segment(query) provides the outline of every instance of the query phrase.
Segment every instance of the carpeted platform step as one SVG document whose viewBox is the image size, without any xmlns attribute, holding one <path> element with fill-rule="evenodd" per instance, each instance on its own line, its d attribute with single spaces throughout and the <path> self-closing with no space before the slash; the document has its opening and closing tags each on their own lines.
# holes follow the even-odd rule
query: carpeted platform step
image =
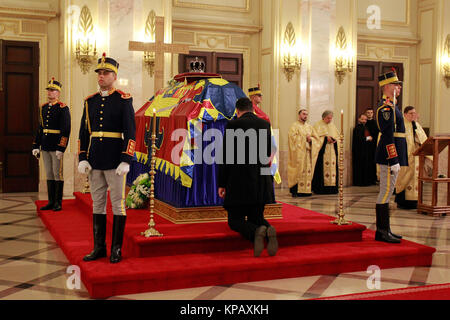
<svg viewBox="0 0 450 320">
<path fill-rule="evenodd" d="M 155 215 L 155 220 L 157 224 L 157 229 L 165 236 L 147 238 L 139 234 L 147 228 L 149 217 L 149 210 L 134 210 L 128 209 L 123 250 L 130 256 L 137 257 L 146 257 L 192 253 L 200 253 L 238 250 L 242 248 L 251 248 L 252 244 L 230 229 L 226 222 L 197 223 L 193 224 L 175 224 L 165 219 Z M 283 247 L 297 245 L 359 241 L 362 239 L 362 233 L 367 227 L 356 223 L 346 226 L 337 226 L 328 222 L 334 220 L 332 217 L 283 203 L 283 219 L 274 219 L 269 222 L 276 228 L 279 245 Z M 92 214 L 92 202 L 90 194 L 74 193 L 76 202 L 75 209 L 87 214 L 90 218 Z M 107 210 L 108 214 L 108 226 L 112 228 L 112 214 L 111 207 L 108 200 Z"/>
<path fill-rule="evenodd" d="M 92 220 L 90 214 L 85 214 L 81 204 L 76 200 L 64 200 L 63 211 L 56 213 L 52 211 L 39 212 L 40 217 L 64 252 L 71 264 L 80 265 L 82 281 L 93 298 L 104 298 L 116 295 L 213 285 L 222 285 L 243 282 L 327 274 L 334 274 L 366 270 L 369 265 L 377 265 L 381 268 L 390 268 L 412 266 L 427 266 L 431 264 L 432 254 L 436 249 L 404 240 L 399 244 L 390 244 L 374 241 L 374 231 L 365 230 L 361 240 L 323 243 L 281 245 L 276 256 L 270 258 L 265 250 L 260 258 L 253 257 L 251 245 L 247 244 L 227 251 L 193 252 L 186 250 L 173 255 L 162 255 L 141 258 L 131 256 L 132 252 L 124 250 L 124 260 L 118 264 L 110 264 L 108 258 L 92 262 L 85 262 L 81 260 L 92 248 Z M 310 211 L 310 224 L 315 224 L 328 228 L 330 217 Z M 287 225 L 295 223 L 295 208 L 298 216 L 303 216 L 302 209 L 288 205 L 288 211 L 292 210 L 292 217 L 286 215 Z M 130 224 L 126 226 L 135 235 L 133 228 L 143 228 L 132 217 L 130 210 L 129 214 Z M 165 227 L 165 221 L 156 221 L 160 228 Z M 110 241 L 110 225 L 106 242 Z M 159 244 L 155 244 L 155 250 L 159 250 Z M 222 223 L 225 231 L 227 223 Z M 38 200 L 37 207 L 42 204 Z M 204 242 L 211 241 L 204 238 Z M 131 243 L 129 236 L 127 242 Z"/>
<path fill-rule="evenodd" d="M 377 265 L 381 268 L 390 268 L 412 266 L 426 266 L 431 264 L 432 250 L 417 247 L 413 245 L 404 243 L 402 247 L 394 248 L 390 245 L 375 247 L 370 239 L 374 236 L 368 231 L 368 239 L 358 242 L 350 242 L 334 244 L 293 246 L 280 249 L 276 257 L 269 257 L 265 251 L 260 258 L 252 257 L 252 250 L 242 250 L 230 252 L 217 252 L 205 254 L 189 254 L 174 256 L 147 258 L 132 258 L 124 260 L 117 266 L 111 266 L 106 259 L 94 263 L 80 263 L 81 272 L 84 277 L 83 281 L 92 296 L 99 298 L 123 294 L 186 288 L 211 285 L 223 285 L 253 281 L 257 281 L 326 274 L 335 274 L 366 270 L 369 265 Z"/>
</svg>

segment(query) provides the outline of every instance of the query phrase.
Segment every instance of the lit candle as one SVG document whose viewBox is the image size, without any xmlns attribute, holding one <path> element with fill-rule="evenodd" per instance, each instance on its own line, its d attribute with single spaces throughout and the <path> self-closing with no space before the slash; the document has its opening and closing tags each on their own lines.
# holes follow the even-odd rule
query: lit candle
<svg viewBox="0 0 450 320">
<path fill-rule="evenodd" d="M 153 108 L 153 121 L 152 126 L 153 124 L 152 133 L 152 134 L 156 134 L 156 109 Z"/>
<path fill-rule="evenodd" d="M 343 134 L 343 111 L 341 108 L 341 134 Z"/>
</svg>

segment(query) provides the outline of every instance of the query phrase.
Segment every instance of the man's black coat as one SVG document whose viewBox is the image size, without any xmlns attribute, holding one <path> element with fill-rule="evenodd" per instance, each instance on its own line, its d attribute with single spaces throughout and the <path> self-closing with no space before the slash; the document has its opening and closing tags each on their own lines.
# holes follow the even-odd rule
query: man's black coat
<svg viewBox="0 0 450 320">
<path fill-rule="evenodd" d="M 224 203 L 224 207 L 247 205 L 261 205 L 269 203 L 275 203 L 275 199 L 273 185 L 273 178 L 270 172 L 270 157 L 275 151 L 272 145 L 270 124 L 266 121 L 261 119 L 251 112 L 247 112 L 237 119 L 229 121 L 226 127 L 222 146 L 223 162 L 219 167 L 219 187 L 225 188 L 226 191 Z"/>
</svg>

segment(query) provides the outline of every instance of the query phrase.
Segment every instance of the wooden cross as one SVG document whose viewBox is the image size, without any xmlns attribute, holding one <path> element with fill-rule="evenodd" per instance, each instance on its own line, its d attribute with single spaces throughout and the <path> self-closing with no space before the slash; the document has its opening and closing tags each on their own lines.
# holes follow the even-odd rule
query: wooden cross
<svg viewBox="0 0 450 320">
<path fill-rule="evenodd" d="M 189 46 L 181 44 L 168 44 L 164 43 L 164 17 L 156 17 L 155 26 L 155 43 L 148 43 L 136 41 L 129 41 L 129 51 L 134 51 L 155 52 L 155 66 L 154 91 L 155 93 L 164 86 L 164 53 L 174 53 L 189 54 Z"/>
</svg>

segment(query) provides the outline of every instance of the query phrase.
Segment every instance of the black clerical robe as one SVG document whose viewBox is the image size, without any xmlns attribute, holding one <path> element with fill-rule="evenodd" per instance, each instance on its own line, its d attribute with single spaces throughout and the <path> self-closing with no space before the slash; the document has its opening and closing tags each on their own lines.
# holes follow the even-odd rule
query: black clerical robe
<svg viewBox="0 0 450 320">
<path fill-rule="evenodd" d="M 352 150 L 352 157 L 353 179 L 353 185 L 358 186 L 368 186 L 376 183 L 375 149 L 376 143 L 367 126 L 363 124 L 359 124 L 353 129 Z M 369 136 L 372 136 L 372 141 L 367 140 Z"/>
</svg>

